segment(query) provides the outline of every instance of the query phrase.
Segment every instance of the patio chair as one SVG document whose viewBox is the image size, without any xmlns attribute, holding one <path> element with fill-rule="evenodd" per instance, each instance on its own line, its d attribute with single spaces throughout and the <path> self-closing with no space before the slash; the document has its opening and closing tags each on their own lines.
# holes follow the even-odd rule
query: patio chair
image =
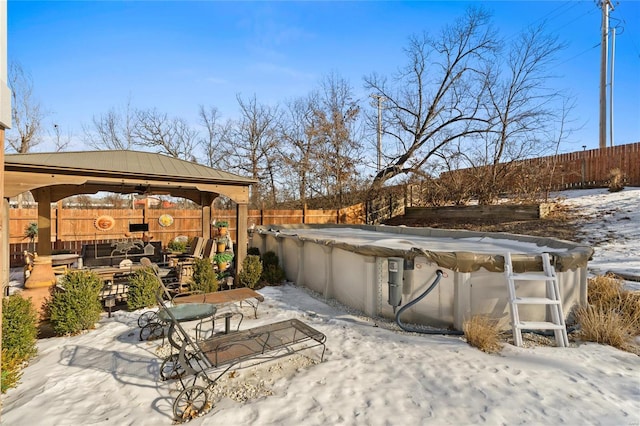
<svg viewBox="0 0 640 426">
<path fill-rule="evenodd" d="M 195 258 L 202 258 L 204 246 L 205 241 L 203 237 L 194 237 L 189 247 L 189 252 L 182 254 L 174 255 L 176 254 L 169 255 L 169 262 L 174 264 L 181 261 L 186 261 L 191 260 Z"/>
<path fill-rule="evenodd" d="M 209 238 L 211 239 L 207 239 L 204 245 L 202 256 L 203 259 L 209 259 L 211 262 L 213 259 L 213 257 L 216 253 L 216 241 L 217 240 Z"/>
</svg>

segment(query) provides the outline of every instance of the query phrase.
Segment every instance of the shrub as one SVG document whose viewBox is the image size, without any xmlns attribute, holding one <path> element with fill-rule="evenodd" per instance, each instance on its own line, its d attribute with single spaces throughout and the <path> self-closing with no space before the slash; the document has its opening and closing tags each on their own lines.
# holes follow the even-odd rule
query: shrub
<svg viewBox="0 0 640 426">
<path fill-rule="evenodd" d="M 630 337 L 630 328 L 619 313 L 606 311 L 601 307 L 591 305 L 577 308 L 575 312 L 576 318 L 580 325 L 580 337 L 584 340 L 608 345 L 623 349 L 628 342 Z"/>
<path fill-rule="evenodd" d="M 280 284 L 285 278 L 285 274 L 284 270 L 280 267 L 279 263 L 279 259 L 275 252 L 271 251 L 266 251 L 262 257 L 263 266 L 263 270 L 261 278 L 265 281 L 271 285 Z"/>
<path fill-rule="evenodd" d="M 7 390 L 16 386 L 21 376 L 21 369 L 24 362 L 15 357 L 11 357 L 3 348 L 2 353 L 2 370 L 0 379 L 1 381 L 1 392 L 4 394 Z"/>
<path fill-rule="evenodd" d="M 260 251 L 258 247 L 249 247 L 247 253 L 247 255 L 251 255 L 260 256 Z"/>
<path fill-rule="evenodd" d="M 279 265 L 279 258 L 274 251 L 268 251 L 263 254 L 262 259 L 263 264 L 265 267 L 271 265 Z"/>
<path fill-rule="evenodd" d="M 624 289 L 622 281 L 612 276 L 597 276 L 589 280 L 588 292 L 589 306 L 578 307 L 575 311 L 575 317 L 580 326 L 579 336 L 585 340 L 609 345 L 626 350 L 632 338 L 640 333 L 640 293 L 632 292 Z"/>
<path fill-rule="evenodd" d="M 262 262 L 258 256 L 252 255 L 248 255 L 243 262 L 242 269 L 238 275 L 238 279 L 241 284 L 253 290 L 261 277 L 263 270 Z"/>
<path fill-rule="evenodd" d="M 7 389 L 14 387 L 19 379 L 21 374 L 20 370 L 24 363 L 33 357 L 38 352 L 36 347 L 38 315 L 35 309 L 29 300 L 17 295 L 13 295 L 3 299 L 2 312 L 3 319 L 2 326 L 2 358 L 1 367 L 2 371 L 1 382 L 1 392 L 5 393 Z"/>
<path fill-rule="evenodd" d="M 499 353 L 502 348 L 499 335 L 499 321 L 491 319 L 485 316 L 476 315 L 463 323 L 463 329 L 466 340 L 471 345 L 487 353 Z"/>
<path fill-rule="evenodd" d="M 35 355 L 36 351 L 35 345 L 37 337 L 37 329 L 38 315 L 30 300 L 22 298 L 19 294 L 15 294 L 1 300 L 3 304 L 2 341 L 2 348 L 22 359 L 27 359 Z"/>
<path fill-rule="evenodd" d="M 205 293 L 214 292 L 218 290 L 219 283 L 211 262 L 207 259 L 195 259 L 194 263 L 192 280 L 190 283 L 190 291 L 201 291 Z"/>
<path fill-rule="evenodd" d="M 623 179 L 623 175 L 622 171 L 618 168 L 613 168 L 609 174 L 610 178 L 609 187 L 609 192 L 618 192 L 624 189 Z"/>
<path fill-rule="evenodd" d="M 286 277 L 283 269 L 277 265 L 268 265 L 264 267 L 262 275 L 262 279 L 271 285 L 275 285 L 280 284 L 284 281 Z"/>
<path fill-rule="evenodd" d="M 158 290 L 159 284 L 154 272 L 151 268 L 143 268 L 133 273 L 129 281 L 129 287 L 127 295 L 127 306 L 130 312 L 143 308 L 154 306 L 156 303 L 156 293 Z"/>
<path fill-rule="evenodd" d="M 96 274 L 89 271 L 70 271 L 63 276 L 60 283 L 61 289 L 53 287 L 50 298 L 45 301 L 45 310 L 50 320 L 55 335 L 63 335 L 76 334 L 81 331 L 92 328 L 99 319 L 102 308 L 99 298 L 99 294 L 103 285 L 101 280 Z"/>
<path fill-rule="evenodd" d="M 174 252 L 178 252 L 182 253 L 186 252 L 187 246 L 187 242 L 185 241 L 173 239 L 168 243 L 167 248 L 172 251 Z"/>
</svg>

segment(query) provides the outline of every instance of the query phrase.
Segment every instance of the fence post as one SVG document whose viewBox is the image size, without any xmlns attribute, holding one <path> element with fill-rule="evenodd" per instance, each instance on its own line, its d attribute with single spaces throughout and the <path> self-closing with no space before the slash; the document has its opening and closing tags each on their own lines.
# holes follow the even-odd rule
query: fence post
<svg viewBox="0 0 640 426">
<path fill-rule="evenodd" d="M 365 224 L 366 225 L 370 224 L 369 223 L 369 200 L 365 200 L 364 206 Z"/>
</svg>

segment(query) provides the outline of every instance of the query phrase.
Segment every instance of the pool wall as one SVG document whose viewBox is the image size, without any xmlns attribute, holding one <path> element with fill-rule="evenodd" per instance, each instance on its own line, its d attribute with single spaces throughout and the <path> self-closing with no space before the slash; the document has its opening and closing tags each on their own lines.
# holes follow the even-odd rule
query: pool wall
<svg viewBox="0 0 640 426">
<path fill-rule="evenodd" d="M 587 304 L 587 262 L 593 252 L 590 247 L 561 240 L 500 233 L 485 233 L 424 228 L 356 225 L 278 225 L 267 227 L 260 227 L 250 240 L 250 245 L 259 249 L 261 254 L 271 250 L 277 254 L 288 280 L 361 311 L 371 317 L 394 318 L 393 308 L 388 304 L 388 257 L 401 257 L 405 259 L 402 306 L 422 294 L 434 280 L 437 270 L 442 270 L 445 274 L 436 288 L 426 297 L 402 314 L 402 322 L 462 330 L 463 321 L 475 315 L 486 315 L 501 321 L 502 328 L 509 328 L 509 311 L 506 279 L 503 272 L 504 263 L 501 253 L 444 252 L 428 250 L 420 246 L 410 247 L 412 237 L 456 238 L 460 239 L 477 237 L 535 244 L 541 248 L 534 253 L 520 253 L 514 256 L 514 268 L 522 270 L 541 270 L 539 252 L 550 251 L 556 267 L 565 317 L 576 304 Z M 340 240 L 340 233 L 355 229 L 373 231 L 380 234 L 380 241 L 396 241 L 401 238 L 404 246 L 400 248 L 353 244 Z M 540 306 L 519 306 L 520 317 L 533 321 L 548 321 L 546 310 Z M 518 295 L 528 297 L 544 297 L 544 284 L 541 280 L 538 285 L 517 286 Z M 296 229 L 328 230 L 336 235 L 307 237 L 296 234 Z"/>
</svg>

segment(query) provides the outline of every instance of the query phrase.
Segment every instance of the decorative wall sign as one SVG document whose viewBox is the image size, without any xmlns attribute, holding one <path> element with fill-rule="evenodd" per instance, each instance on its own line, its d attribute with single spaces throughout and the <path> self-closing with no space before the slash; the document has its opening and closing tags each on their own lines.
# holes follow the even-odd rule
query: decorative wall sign
<svg viewBox="0 0 640 426">
<path fill-rule="evenodd" d="M 95 219 L 94 224 L 95 228 L 101 231 L 107 231 L 112 229 L 115 225 L 115 219 L 112 217 L 108 215 L 102 215 Z"/>
<path fill-rule="evenodd" d="M 162 214 L 158 219 L 159 225 L 163 227 L 167 227 L 172 225 L 174 221 L 174 219 L 171 215 L 167 214 Z"/>
</svg>

